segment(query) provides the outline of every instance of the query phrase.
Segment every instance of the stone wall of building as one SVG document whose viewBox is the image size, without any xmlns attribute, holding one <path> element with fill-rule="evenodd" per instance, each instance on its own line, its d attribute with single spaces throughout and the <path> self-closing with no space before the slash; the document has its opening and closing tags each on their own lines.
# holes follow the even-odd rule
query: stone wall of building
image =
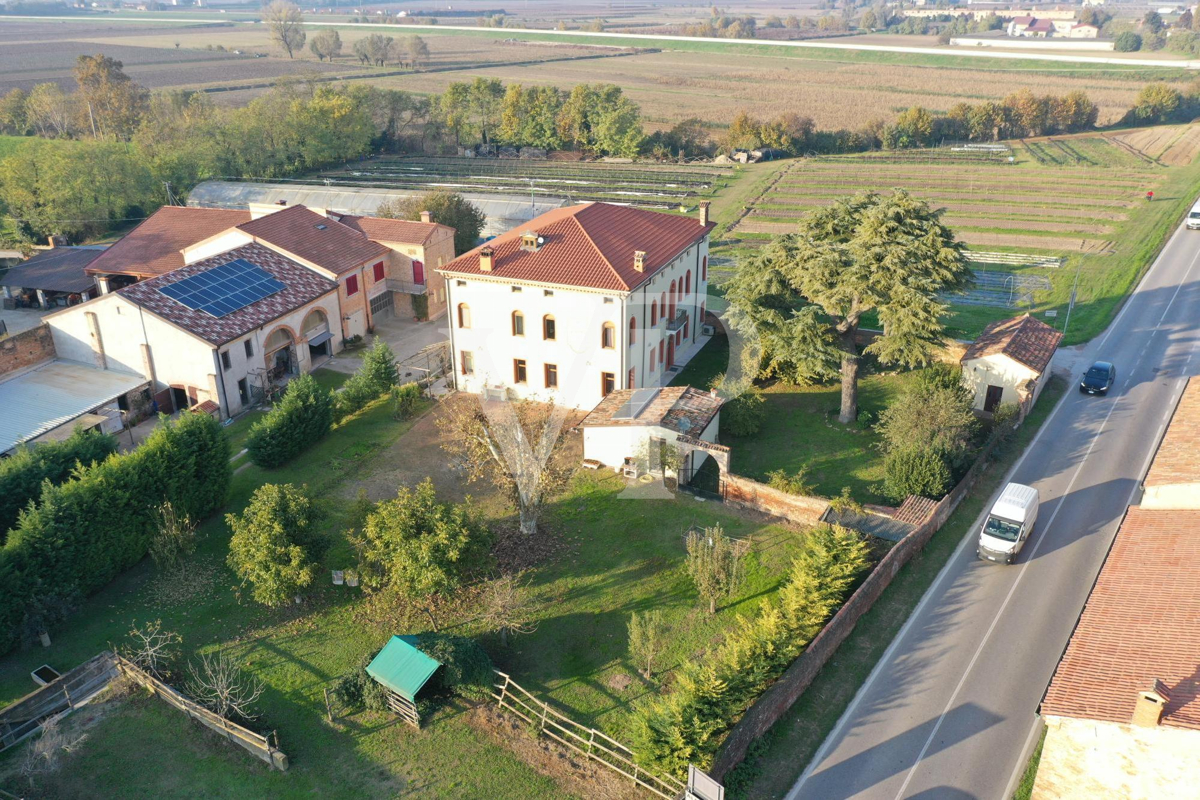
<svg viewBox="0 0 1200 800">
<path fill-rule="evenodd" d="M 49 327 L 43 324 L 0 341 L 0 379 L 11 373 L 31 367 L 56 357 L 55 347 Z"/>
<path fill-rule="evenodd" d="M 1033 800 L 1056 800 L 1060 798 L 1089 798 L 1093 800 L 1168 800 L 1172 798 L 1195 798 L 1200 784 L 1200 731 L 1167 726 L 1148 727 L 1060 717 L 1047 717 L 1048 731 L 1032 796 Z"/>
</svg>

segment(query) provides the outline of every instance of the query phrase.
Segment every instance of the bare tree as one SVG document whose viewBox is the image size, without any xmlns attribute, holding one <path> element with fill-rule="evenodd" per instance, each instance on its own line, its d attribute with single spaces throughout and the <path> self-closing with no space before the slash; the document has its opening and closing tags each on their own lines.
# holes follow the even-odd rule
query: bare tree
<svg viewBox="0 0 1200 800">
<path fill-rule="evenodd" d="M 662 611 L 656 609 L 641 613 L 633 612 L 628 623 L 629 649 L 631 659 L 638 665 L 639 672 L 648 680 L 652 677 L 654 663 L 665 648 L 664 621 Z"/>
<path fill-rule="evenodd" d="M 150 542 L 149 552 L 157 567 L 161 570 L 171 572 L 182 569 L 185 560 L 195 552 L 197 540 L 195 523 L 186 515 L 180 516 L 169 501 L 162 504 L 157 511 L 156 527 Z"/>
<path fill-rule="evenodd" d="M 686 538 L 687 559 L 686 566 L 700 597 L 708 602 L 710 615 L 716 613 L 717 602 L 730 596 L 740 584 L 739 554 L 734 541 L 726 537 L 720 525 L 697 531 L 689 531 Z"/>
<path fill-rule="evenodd" d="M 163 674 L 178 655 L 177 645 L 181 644 L 183 638 L 177 633 L 163 629 L 161 620 L 154 620 L 139 627 L 135 622 L 127 635 L 131 642 L 122 649 L 122 655 L 140 668 L 162 679 Z"/>
<path fill-rule="evenodd" d="M 245 675 L 230 653 L 222 649 L 212 653 L 201 655 L 199 664 L 193 663 L 189 665 L 189 675 L 186 686 L 190 695 L 199 703 L 220 716 L 227 718 L 233 713 L 244 719 L 253 719 L 259 715 L 252 710 L 252 705 L 264 691 L 264 684 L 257 677 Z"/>
<path fill-rule="evenodd" d="M 53 716 L 42 723 L 40 736 L 28 747 L 21 768 L 21 773 L 30 780 L 30 786 L 34 785 L 36 776 L 50 774 L 58 769 L 62 755 L 74 752 L 87 739 L 87 734 L 79 733 L 68 733 L 60 728 L 61 716 Z"/>
<path fill-rule="evenodd" d="M 272 40 L 284 49 L 290 58 L 294 58 L 294 51 L 302 49 L 307 37 L 303 25 L 303 14 L 298 6 L 286 0 L 275 0 L 263 8 L 263 20 L 268 26 Z"/>
<path fill-rule="evenodd" d="M 563 428 L 568 412 L 552 402 L 493 400 L 470 396 L 449 405 L 449 409 L 438 421 L 445 440 L 443 447 L 466 472 L 469 482 L 486 478 L 509 497 L 518 510 L 521 531 L 529 536 L 536 533 L 539 516 L 546 501 L 564 488 L 572 472 L 560 456 L 566 438 Z"/>
<path fill-rule="evenodd" d="M 522 574 L 508 574 L 492 580 L 486 584 L 481 619 L 491 627 L 499 632 L 502 646 L 507 646 L 509 634 L 526 634 L 534 632 L 537 626 L 529 621 L 536 612 L 538 605 L 528 587 L 528 583 Z"/>
</svg>

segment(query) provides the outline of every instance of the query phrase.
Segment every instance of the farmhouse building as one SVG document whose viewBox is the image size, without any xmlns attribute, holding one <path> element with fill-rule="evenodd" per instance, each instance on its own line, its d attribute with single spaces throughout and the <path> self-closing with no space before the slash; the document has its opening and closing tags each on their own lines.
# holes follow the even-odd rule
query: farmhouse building
<svg viewBox="0 0 1200 800">
<path fill-rule="evenodd" d="M 1129 508 L 1043 700 L 1041 710 L 1048 729 L 1033 796 L 1044 798 L 1194 798 L 1200 777 L 1200 641 L 1200 573 L 1194 568 L 1200 557 L 1200 491 L 1200 382 L 1193 379 L 1176 411 L 1146 480 L 1147 492 L 1141 505 Z"/>
<path fill-rule="evenodd" d="M 716 446 L 722 400 L 712 393 L 685 386 L 616 390 L 607 396 L 582 420 L 584 459 L 590 466 L 607 466 L 619 471 L 628 466 L 651 472 L 661 472 L 664 465 L 660 463 L 665 447 L 674 448 L 679 457 L 679 464 L 670 467 L 686 483 L 709 455 L 708 450 L 720 450 Z"/>
<path fill-rule="evenodd" d="M 1063 335 L 1054 328 L 1026 314 L 1019 317 L 990 324 L 968 348 L 960 360 L 964 383 L 974 392 L 974 409 L 991 414 L 1003 403 L 1015 403 L 1027 412 L 1036 400 L 1049 377 L 1049 365 Z"/>
<path fill-rule="evenodd" d="M 699 219 L 603 203 L 589 203 L 551 211 L 455 259 L 441 270 L 446 280 L 456 387 L 466 392 L 549 398 L 571 408 L 591 409 L 613 391 L 666 385 L 674 373 L 672 369 L 705 343 L 700 328 L 705 314 L 710 224 L 707 203 L 701 204 Z"/>
<path fill-rule="evenodd" d="M 38 307 L 47 309 L 59 304 L 64 305 L 82 302 L 98 293 L 94 278 L 85 272 L 86 266 L 103 252 L 103 248 L 85 247 L 54 246 L 54 237 L 50 237 L 53 246 L 38 253 L 9 269 L 0 279 L 0 283 L 6 307 Z"/>
</svg>

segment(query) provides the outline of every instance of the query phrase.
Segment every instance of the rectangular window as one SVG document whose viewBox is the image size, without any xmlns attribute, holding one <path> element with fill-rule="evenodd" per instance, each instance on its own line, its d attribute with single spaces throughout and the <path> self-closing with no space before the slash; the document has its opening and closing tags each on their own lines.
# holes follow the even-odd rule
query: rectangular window
<svg viewBox="0 0 1200 800">
<path fill-rule="evenodd" d="M 526 359 L 514 359 L 514 383 L 521 384 L 527 383 L 527 374 Z"/>
<path fill-rule="evenodd" d="M 545 297 L 549 297 L 554 296 L 554 292 L 551 290 L 546 289 L 543 293 Z"/>
<path fill-rule="evenodd" d="M 655 353 L 652 348 L 649 355 L 649 373 L 653 373 L 655 370 L 655 363 L 656 365 L 655 357 Z"/>
<path fill-rule="evenodd" d="M 467 285 L 466 281 L 460 280 L 456 280 L 456 285 L 460 287 L 464 287 Z"/>
<path fill-rule="evenodd" d="M 243 406 L 250 404 L 250 395 L 248 386 L 248 382 L 246 378 L 242 378 L 237 381 L 237 385 L 240 401 Z"/>
<path fill-rule="evenodd" d="M 556 326 L 555 319 L 548 316 L 544 318 L 544 340 L 556 340 Z"/>
<path fill-rule="evenodd" d="M 601 372 L 602 396 L 606 396 L 612 393 L 615 389 L 615 375 L 610 372 Z"/>
<path fill-rule="evenodd" d="M 614 302 L 614 298 L 610 297 L 604 297 L 603 299 L 603 303 L 607 304 L 611 304 Z"/>
<path fill-rule="evenodd" d="M 412 264 L 413 272 L 413 279 L 415 283 L 423 285 L 425 283 L 424 266 L 422 261 L 418 260 L 413 260 Z"/>
<path fill-rule="evenodd" d="M 518 286 L 511 286 L 511 292 L 514 293 L 518 293 L 522 292 L 522 287 Z"/>
<path fill-rule="evenodd" d="M 244 348 L 246 357 L 250 357 L 253 356 L 253 346 L 252 341 L 248 339 L 244 341 Z"/>
<path fill-rule="evenodd" d="M 230 370 L 232 366 L 230 354 L 228 350 L 221 352 L 221 357 L 222 365 L 224 370 Z"/>
<path fill-rule="evenodd" d="M 473 353 L 466 351 L 460 351 L 460 367 L 462 375 L 474 375 L 473 360 Z"/>
<path fill-rule="evenodd" d="M 512 319 L 512 332 L 514 336 L 524 336 L 524 316 L 519 312 L 514 312 Z"/>
<path fill-rule="evenodd" d="M 627 389 L 635 389 L 635 371 L 633 368 L 629 368 L 628 374 Z"/>
<path fill-rule="evenodd" d="M 557 366 L 554 364 L 544 364 L 544 380 L 546 388 L 557 388 L 558 384 Z"/>
<path fill-rule="evenodd" d="M 377 262 L 373 268 L 373 278 L 375 282 L 379 282 L 385 280 L 385 268 L 383 262 Z"/>
<path fill-rule="evenodd" d="M 346 296 L 352 296 L 358 292 L 358 275 L 350 275 L 346 280 Z"/>
</svg>

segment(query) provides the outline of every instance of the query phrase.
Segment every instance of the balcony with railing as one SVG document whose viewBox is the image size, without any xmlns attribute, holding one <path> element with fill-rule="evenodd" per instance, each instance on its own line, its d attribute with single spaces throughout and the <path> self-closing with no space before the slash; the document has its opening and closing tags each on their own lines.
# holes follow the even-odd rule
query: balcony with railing
<svg viewBox="0 0 1200 800">
<path fill-rule="evenodd" d="M 683 309 L 679 309 L 675 317 L 666 321 L 666 332 L 675 332 L 683 328 L 687 320 L 687 312 Z"/>
<path fill-rule="evenodd" d="M 427 286 L 422 283 L 409 282 L 394 278 L 385 278 L 385 285 L 388 290 L 413 295 L 423 295 L 427 293 Z"/>
</svg>

